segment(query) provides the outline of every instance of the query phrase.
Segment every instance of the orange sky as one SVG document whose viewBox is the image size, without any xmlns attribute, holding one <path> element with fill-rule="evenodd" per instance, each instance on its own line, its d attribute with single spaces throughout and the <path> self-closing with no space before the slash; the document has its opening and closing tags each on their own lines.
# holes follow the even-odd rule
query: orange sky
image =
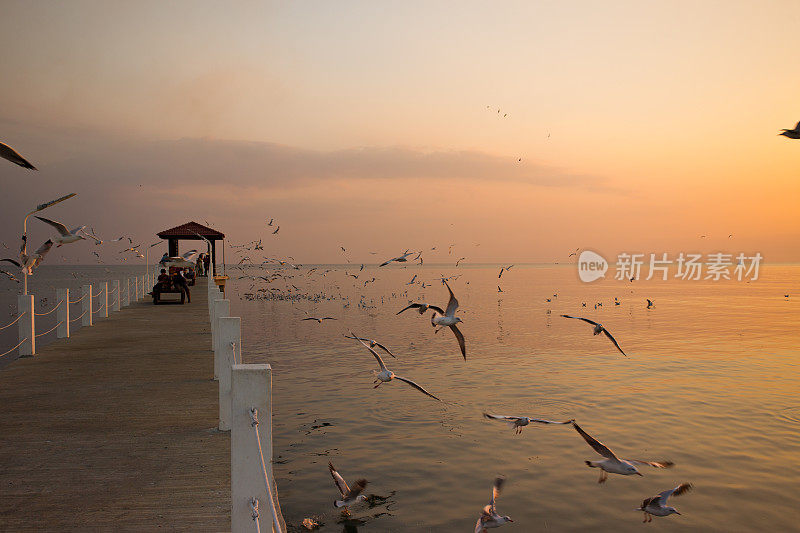
<svg viewBox="0 0 800 533">
<path fill-rule="evenodd" d="M 269 236 L 269 255 L 291 254 L 303 262 L 339 261 L 339 244 L 353 250 L 353 260 L 370 260 L 369 250 L 383 254 L 457 243 L 469 261 L 557 261 L 578 246 L 613 254 L 622 251 L 760 251 L 768 261 L 800 261 L 800 143 L 775 135 L 800 120 L 799 4 L 795 2 L 568 2 L 402 2 L 283 2 L 98 2 L 38 3 L 5 2 L 0 37 L 4 58 L 4 82 L 0 87 L 0 140 L 14 146 L 42 170 L 34 174 L 9 164 L 0 165 L 0 180 L 7 195 L 0 217 L 3 242 L 16 242 L 20 218 L 34 204 L 73 190 L 80 195 L 49 213 L 69 225 L 90 224 L 107 238 L 128 232 L 146 241 L 157 231 L 190 219 L 210 221 L 236 242 Z M 90 261 L 92 248 L 83 243 L 59 250 L 76 260 Z M 271 217 L 281 222 L 281 234 L 271 238 L 263 223 Z M 38 223 L 30 228 L 36 241 L 48 234 Z"/>
</svg>

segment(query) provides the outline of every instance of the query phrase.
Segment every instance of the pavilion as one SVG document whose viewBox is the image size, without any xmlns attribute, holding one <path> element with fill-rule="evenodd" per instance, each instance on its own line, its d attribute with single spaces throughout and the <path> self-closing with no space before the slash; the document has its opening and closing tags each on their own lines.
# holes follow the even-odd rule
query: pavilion
<svg viewBox="0 0 800 533">
<path fill-rule="evenodd" d="M 215 265 L 215 241 L 225 239 L 225 234 L 192 221 L 157 233 L 158 237 L 168 240 L 168 253 L 171 258 L 179 255 L 178 240 L 200 240 L 207 239 L 210 243 L 211 265 Z"/>
</svg>

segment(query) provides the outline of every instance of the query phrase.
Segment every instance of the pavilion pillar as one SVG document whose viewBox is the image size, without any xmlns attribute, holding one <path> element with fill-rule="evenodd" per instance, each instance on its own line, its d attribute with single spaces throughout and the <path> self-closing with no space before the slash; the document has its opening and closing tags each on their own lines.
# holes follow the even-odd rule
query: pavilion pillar
<svg viewBox="0 0 800 533">
<path fill-rule="evenodd" d="M 210 264 L 211 272 L 216 275 L 215 264 L 216 266 L 215 245 L 216 240 L 211 240 L 211 260 Z"/>
<path fill-rule="evenodd" d="M 179 253 L 178 248 L 178 239 L 174 238 L 168 238 L 168 251 L 169 257 L 177 257 Z"/>
</svg>

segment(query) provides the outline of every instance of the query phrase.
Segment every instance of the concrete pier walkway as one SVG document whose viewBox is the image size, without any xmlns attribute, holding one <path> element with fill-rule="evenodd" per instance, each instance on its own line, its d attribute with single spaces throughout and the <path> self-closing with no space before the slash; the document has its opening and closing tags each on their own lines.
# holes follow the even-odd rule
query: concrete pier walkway
<svg viewBox="0 0 800 533">
<path fill-rule="evenodd" d="M 109 318 L 44 347 L 34 358 L 20 359 L 0 372 L 0 531 L 152 531 L 157 530 L 230 531 L 230 435 L 218 432 L 218 388 L 214 379 L 205 277 L 192 290 L 192 304 L 155 306 L 147 299 L 134 304 Z"/>
</svg>

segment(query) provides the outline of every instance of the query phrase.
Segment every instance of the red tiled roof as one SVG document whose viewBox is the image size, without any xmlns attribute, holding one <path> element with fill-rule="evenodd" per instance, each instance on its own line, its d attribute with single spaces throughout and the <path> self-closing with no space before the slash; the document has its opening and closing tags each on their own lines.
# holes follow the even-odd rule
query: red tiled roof
<svg viewBox="0 0 800 533">
<path fill-rule="evenodd" d="M 163 239 L 171 238 L 192 239 L 198 239 L 198 234 L 211 240 L 225 239 L 225 234 L 192 221 L 157 233 L 158 236 Z"/>
</svg>

